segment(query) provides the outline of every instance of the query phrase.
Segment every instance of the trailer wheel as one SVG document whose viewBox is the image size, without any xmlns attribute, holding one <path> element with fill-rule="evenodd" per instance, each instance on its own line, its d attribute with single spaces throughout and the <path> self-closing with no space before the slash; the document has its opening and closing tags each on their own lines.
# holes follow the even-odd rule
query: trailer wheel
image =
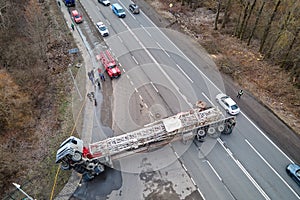
<svg viewBox="0 0 300 200">
<path fill-rule="evenodd" d="M 217 130 L 213 127 L 209 127 L 207 132 L 208 132 L 209 135 L 213 135 L 216 131 Z"/>
<path fill-rule="evenodd" d="M 81 160 L 81 153 L 77 152 L 76 151 L 72 157 L 72 160 L 75 162 L 77 162 Z"/>
<path fill-rule="evenodd" d="M 198 129 L 197 132 L 197 136 L 201 137 L 201 138 L 206 136 L 207 133 L 206 132 L 204 129 Z"/>
<path fill-rule="evenodd" d="M 223 132 L 225 128 L 224 124 L 220 124 L 218 127 L 218 131 L 221 132 Z"/>
</svg>

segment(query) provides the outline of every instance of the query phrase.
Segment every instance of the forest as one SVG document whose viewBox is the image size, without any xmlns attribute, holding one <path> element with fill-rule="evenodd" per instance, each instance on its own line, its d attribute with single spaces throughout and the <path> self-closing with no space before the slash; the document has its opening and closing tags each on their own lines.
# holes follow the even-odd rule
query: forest
<svg viewBox="0 0 300 200">
<path fill-rule="evenodd" d="M 259 47 L 257 51 L 262 54 L 262 58 L 271 61 L 274 65 L 278 65 L 289 74 L 291 82 L 299 88 L 300 84 L 300 39 L 299 35 L 300 29 L 300 0 L 210 0 L 206 1 L 198 0 L 180 0 L 181 5 L 189 6 L 191 9 L 195 9 L 199 7 L 205 7 L 213 10 L 216 14 L 214 29 L 232 35 L 248 45 L 249 46 L 257 42 Z"/>
</svg>

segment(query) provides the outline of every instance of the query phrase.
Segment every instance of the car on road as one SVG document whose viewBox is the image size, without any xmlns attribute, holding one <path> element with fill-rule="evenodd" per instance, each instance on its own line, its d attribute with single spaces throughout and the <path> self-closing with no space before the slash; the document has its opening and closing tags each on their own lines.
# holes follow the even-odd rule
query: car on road
<svg viewBox="0 0 300 200">
<path fill-rule="evenodd" d="M 120 4 L 116 3 L 113 3 L 111 7 L 114 14 L 118 16 L 120 18 L 125 18 L 126 16 L 125 10 L 122 8 Z"/>
<path fill-rule="evenodd" d="M 110 4 L 110 0 L 99 0 L 97 1 L 105 6 L 109 6 Z"/>
<path fill-rule="evenodd" d="M 109 35 L 109 32 L 107 28 L 104 24 L 103 22 L 97 22 L 96 24 L 97 28 L 101 35 L 101 36 L 105 37 Z"/>
<path fill-rule="evenodd" d="M 129 10 L 134 14 L 139 14 L 140 13 L 139 8 L 136 4 L 130 4 L 129 6 Z"/>
<path fill-rule="evenodd" d="M 292 163 L 288 165 L 287 164 L 286 170 L 287 174 L 300 186 L 300 166 L 297 164 Z"/>
<path fill-rule="evenodd" d="M 221 93 L 216 96 L 216 100 L 226 111 L 228 113 L 231 115 L 236 115 L 240 112 L 240 108 L 238 106 L 230 97 L 223 93 Z"/>
<path fill-rule="evenodd" d="M 71 13 L 71 15 L 75 23 L 77 23 L 77 24 L 82 22 L 83 20 L 82 21 L 82 16 L 79 14 L 77 10 L 72 10 Z"/>
</svg>

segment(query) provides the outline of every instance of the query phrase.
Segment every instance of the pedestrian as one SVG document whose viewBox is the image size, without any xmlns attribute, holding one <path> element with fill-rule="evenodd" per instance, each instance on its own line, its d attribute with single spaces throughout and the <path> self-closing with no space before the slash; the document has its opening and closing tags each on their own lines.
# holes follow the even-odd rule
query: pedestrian
<svg viewBox="0 0 300 200">
<path fill-rule="evenodd" d="M 99 80 L 97 80 L 97 84 L 99 88 L 99 91 L 101 89 L 101 85 Z"/>
<path fill-rule="evenodd" d="M 94 78 L 94 71 L 92 69 L 91 72 L 90 72 L 92 77 Z"/>
<path fill-rule="evenodd" d="M 93 100 L 90 93 L 88 93 L 87 96 L 92 103 Z"/>
<path fill-rule="evenodd" d="M 243 90 L 240 90 L 237 95 L 237 98 L 241 98 L 241 97 L 243 94 Z"/>
<path fill-rule="evenodd" d="M 61 4 L 59 0 L 57 1 L 59 8 L 61 5 Z"/>
<path fill-rule="evenodd" d="M 97 106 L 97 102 L 95 98 L 94 101 L 94 105 Z"/>
<path fill-rule="evenodd" d="M 88 72 L 88 76 L 93 85 L 94 85 L 94 80 L 92 76 L 91 72 Z"/>
<path fill-rule="evenodd" d="M 101 80 L 105 81 L 105 77 L 103 73 L 100 73 L 100 76 Z"/>
<path fill-rule="evenodd" d="M 74 25 L 75 24 L 71 23 L 71 27 L 74 32 Z"/>
</svg>

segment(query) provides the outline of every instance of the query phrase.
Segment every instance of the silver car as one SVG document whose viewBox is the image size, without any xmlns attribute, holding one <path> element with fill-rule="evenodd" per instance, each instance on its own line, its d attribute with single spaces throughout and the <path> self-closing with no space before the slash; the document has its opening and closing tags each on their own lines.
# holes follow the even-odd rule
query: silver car
<svg viewBox="0 0 300 200">
<path fill-rule="evenodd" d="M 134 14 L 139 14 L 140 12 L 139 7 L 135 4 L 130 4 L 129 6 L 129 10 Z"/>
</svg>

